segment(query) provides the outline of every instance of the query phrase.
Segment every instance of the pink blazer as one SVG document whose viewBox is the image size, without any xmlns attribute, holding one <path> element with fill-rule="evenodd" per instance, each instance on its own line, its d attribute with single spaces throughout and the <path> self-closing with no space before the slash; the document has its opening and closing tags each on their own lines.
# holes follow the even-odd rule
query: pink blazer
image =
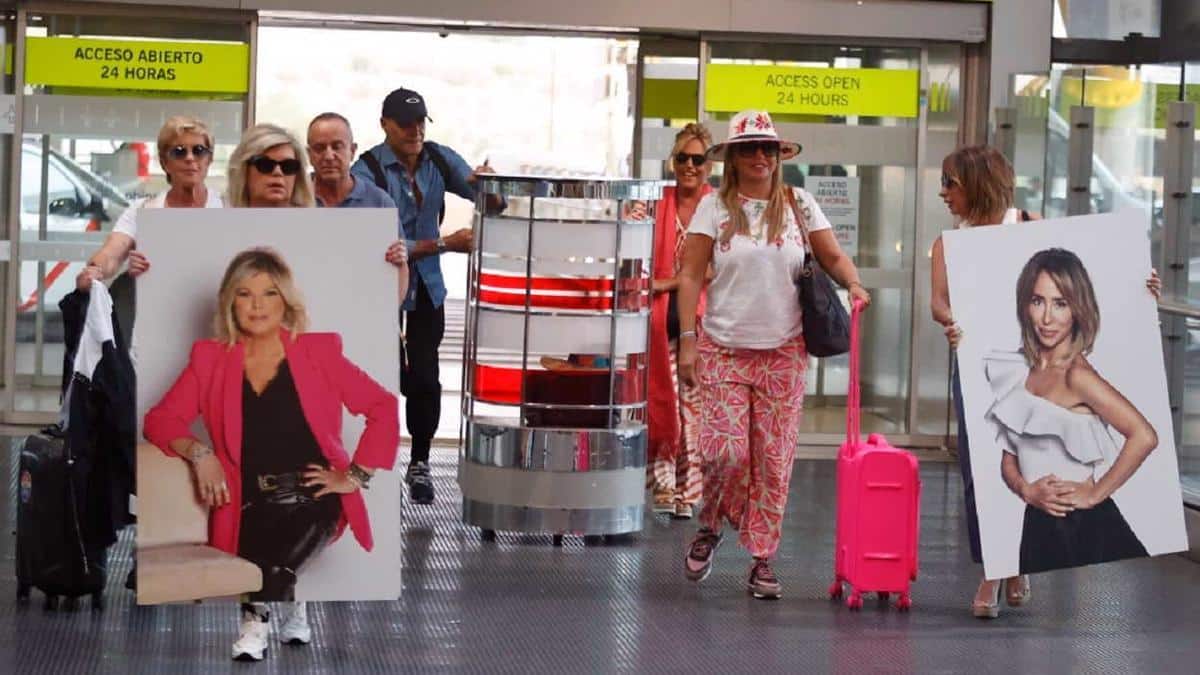
<svg viewBox="0 0 1200 675">
<path fill-rule="evenodd" d="M 285 329 L 280 333 L 304 415 L 329 466 L 342 471 L 353 461 L 363 467 L 390 470 L 394 465 L 399 443 L 399 412 L 397 398 L 343 356 L 340 336 L 330 333 L 305 333 L 293 340 Z M 244 349 L 240 343 L 230 348 L 214 340 L 198 340 L 192 347 L 188 365 L 161 401 L 145 414 L 144 437 L 170 456 L 169 442 L 182 438 L 195 438 L 189 428 L 198 415 L 202 418 L 217 457 L 224 469 L 232 501 L 211 511 L 209 522 L 209 541 L 212 546 L 232 554 L 237 552 L 241 507 L 242 396 L 244 373 Z M 365 503 L 359 491 L 341 495 L 342 517 L 338 530 L 339 536 L 347 524 L 364 550 L 372 550 L 373 542 Z M 368 421 L 352 457 L 341 444 L 342 407 L 357 415 L 365 415 Z"/>
</svg>

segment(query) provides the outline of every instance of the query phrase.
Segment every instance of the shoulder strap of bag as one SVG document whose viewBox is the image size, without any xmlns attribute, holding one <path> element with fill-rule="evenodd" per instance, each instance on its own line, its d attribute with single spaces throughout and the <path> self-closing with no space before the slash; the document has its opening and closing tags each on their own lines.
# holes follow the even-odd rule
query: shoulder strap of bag
<svg viewBox="0 0 1200 675">
<path fill-rule="evenodd" d="M 1032 220 L 1030 213 L 1026 209 L 1021 209 L 1019 215 L 1020 221 L 1024 222 L 1028 222 Z"/>
<path fill-rule="evenodd" d="M 386 177 L 382 166 L 378 159 L 370 152 L 368 151 L 361 154 L 360 158 L 371 172 L 375 183 L 379 188 L 387 192 L 388 188 Z"/>
<path fill-rule="evenodd" d="M 798 228 L 800 229 L 805 248 L 806 259 L 812 251 L 806 219 L 803 216 L 795 197 L 794 188 L 788 186 L 786 192 L 788 201 L 793 212 Z"/>
</svg>

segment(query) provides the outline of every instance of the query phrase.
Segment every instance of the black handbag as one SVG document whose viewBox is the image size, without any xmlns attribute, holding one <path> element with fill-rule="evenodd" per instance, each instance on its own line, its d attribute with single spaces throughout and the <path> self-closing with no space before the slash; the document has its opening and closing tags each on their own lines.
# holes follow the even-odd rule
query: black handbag
<svg viewBox="0 0 1200 675">
<path fill-rule="evenodd" d="M 802 215 L 792 189 L 787 189 L 787 195 L 805 244 L 805 255 L 802 272 L 797 282 L 799 300 L 802 310 L 802 328 L 807 353 L 821 358 L 848 353 L 850 344 L 850 318 L 829 277 L 816 260 L 810 241 L 806 218 Z"/>
</svg>

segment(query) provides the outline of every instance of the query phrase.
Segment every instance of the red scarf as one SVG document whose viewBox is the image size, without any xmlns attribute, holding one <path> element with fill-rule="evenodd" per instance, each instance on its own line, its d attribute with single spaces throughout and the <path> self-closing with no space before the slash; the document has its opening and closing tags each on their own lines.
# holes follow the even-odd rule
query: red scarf
<svg viewBox="0 0 1200 675">
<path fill-rule="evenodd" d="M 678 409 L 678 394 L 671 375 L 669 344 L 666 327 L 670 293 L 663 292 L 654 295 L 651 306 L 649 359 L 648 372 L 648 433 L 649 437 L 648 460 L 676 458 L 678 452 L 680 431 L 680 417 Z M 654 267 L 652 277 L 656 279 L 669 279 L 675 277 L 676 247 L 676 224 L 677 208 L 675 187 L 666 187 L 656 206 L 657 210 L 654 239 Z M 702 291 L 697 310 L 697 318 L 703 314 L 704 298 Z M 701 198 L 713 190 L 706 184 L 701 187 Z"/>
</svg>

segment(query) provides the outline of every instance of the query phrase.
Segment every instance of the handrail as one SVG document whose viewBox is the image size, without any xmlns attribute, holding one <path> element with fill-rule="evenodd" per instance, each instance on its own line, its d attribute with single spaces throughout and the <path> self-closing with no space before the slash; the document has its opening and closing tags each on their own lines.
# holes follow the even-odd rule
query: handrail
<svg viewBox="0 0 1200 675">
<path fill-rule="evenodd" d="M 1160 299 L 1158 302 L 1158 308 L 1161 313 L 1176 316 L 1181 316 L 1190 319 L 1195 319 L 1200 320 L 1200 303 L 1183 300 Z"/>
</svg>

